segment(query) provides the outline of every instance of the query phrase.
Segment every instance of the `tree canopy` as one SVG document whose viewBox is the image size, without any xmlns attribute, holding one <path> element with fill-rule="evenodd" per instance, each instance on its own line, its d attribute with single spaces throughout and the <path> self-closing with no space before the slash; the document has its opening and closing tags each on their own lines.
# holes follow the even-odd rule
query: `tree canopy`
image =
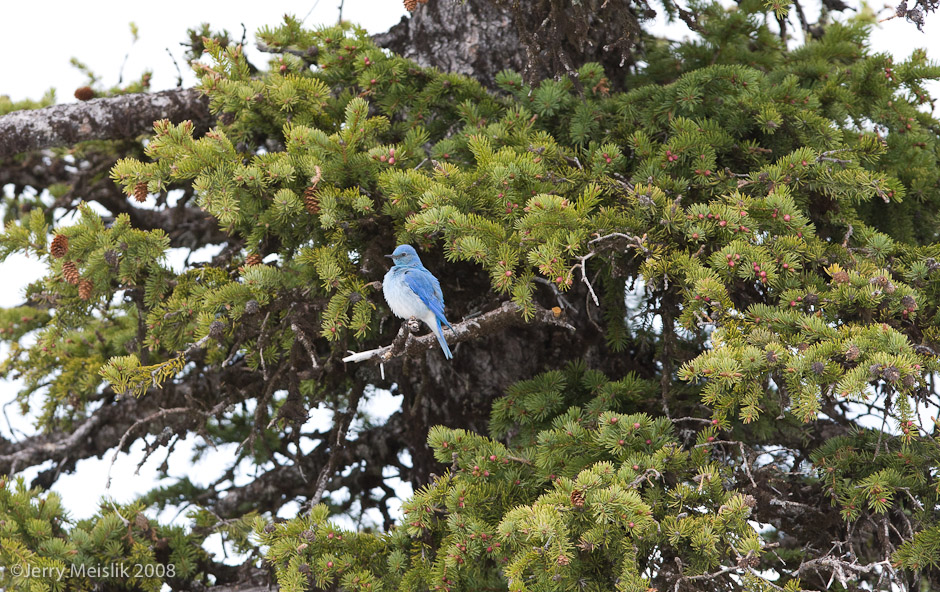
<svg viewBox="0 0 940 592">
<path fill-rule="evenodd" d="M 24 381 L 16 403 L 35 419 L 39 435 L 0 442 L 0 586 L 13 590 L 262 590 L 271 580 L 284 590 L 621 590 L 625 591 L 940 589 L 940 490 L 936 374 L 940 366 L 940 129 L 925 82 L 940 77 L 940 68 L 919 51 L 902 63 L 869 48 L 871 15 L 809 25 L 801 45 L 787 44 L 786 7 L 745 1 L 730 9 L 714 4 L 664 7 L 696 27 L 696 37 L 679 43 L 650 36 L 635 5 L 574 2 L 570 35 L 589 37 L 551 54 L 524 22 L 518 31 L 535 62 L 513 55 L 487 61 L 521 66 L 473 76 L 430 68 L 382 48 L 364 31 L 347 23 L 305 29 L 294 17 L 257 33 L 258 45 L 272 56 L 267 69 L 258 69 L 226 34 L 194 29 L 191 41 L 199 92 L 146 93 L 148 78 L 75 106 L 0 103 L 0 129 L 12 129 L 0 163 L 7 226 L 0 238 L 0 257 L 23 252 L 47 265 L 48 275 L 29 286 L 23 306 L 0 310 L 0 337 L 9 346 L 0 373 Z M 207 480 L 163 461 L 161 473 L 175 480 L 135 500 L 103 500 L 96 516 L 73 521 L 50 486 L 82 460 L 145 443 L 145 458 L 164 456 L 195 435 L 195 456 L 226 464 Z M 433 335 L 393 317 L 381 294 L 388 253 L 404 242 L 415 246 L 444 289 L 454 360 L 445 360 Z M 637 25 L 617 64 L 590 59 L 609 29 L 608 8 Z M 403 398 L 400 409 L 380 421 L 359 410 L 382 390 Z M 170 256 L 199 252 L 209 259 L 173 268 Z M 218 536 L 236 561 L 208 553 L 209 538 Z M 171 524 L 155 517 L 169 507 L 186 513 Z M 535 3 L 558 18 L 563 3 Z M 156 119 L 145 136 L 130 122 Z M 42 466 L 31 484 L 16 473 Z M 415 491 L 399 501 L 399 481 Z"/>
</svg>

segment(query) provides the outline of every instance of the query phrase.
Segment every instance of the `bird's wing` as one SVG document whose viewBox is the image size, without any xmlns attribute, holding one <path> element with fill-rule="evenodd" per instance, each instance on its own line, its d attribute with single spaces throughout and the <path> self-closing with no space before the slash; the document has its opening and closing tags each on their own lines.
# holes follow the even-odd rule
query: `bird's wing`
<svg viewBox="0 0 940 592">
<path fill-rule="evenodd" d="M 442 294 L 439 282 L 428 270 L 409 269 L 404 275 L 404 280 L 408 286 L 430 310 L 434 313 L 436 317 L 449 325 L 446 320 L 444 313 L 444 306 Z"/>
</svg>

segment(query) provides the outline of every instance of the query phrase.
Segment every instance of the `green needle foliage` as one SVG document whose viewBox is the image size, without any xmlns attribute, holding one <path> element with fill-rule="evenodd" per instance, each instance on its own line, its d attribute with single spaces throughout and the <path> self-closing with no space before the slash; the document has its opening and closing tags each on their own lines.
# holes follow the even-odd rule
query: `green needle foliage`
<svg viewBox="0 0 940 592">
<path fill-rule="evenodd" d="M 940 460 L 934 379 L 940 350 L 940 127 L 924 84 L 940 75 L 922 51 L 900 64 L 869 49 L 865 18 L 828 25 L 818 37 L 791 50 L 762 23 L 764 7 L 744 2 L 731 12 L 716 5 L 696 6 L 702 35 L 683 44 L 647 40 L 644 66 L 613 73 L 594 63 L 532 87 L 519 73 L 503 71 L 491 91 L 469 78 L 425 68 L 376 47 L 363 30 L 347 25 L 305 29 L 294 18 L 257 36 L 276 56 L 263 74 L 246 61 L 242 47 L 204 32 L 195 68 L 218 125 L 201 135 L 190 122 L 157 121 L 146 145 L 86 147 L 116 155 L 107 174 L 127 197 L 184 195 L 178 208 L 215 221 L 224 247 L 211 262 L 172 267 L 170 227 L 135 228 L 132 212 L 108 216 L 83 203 L 67 225 L 39 205 L 11 220 L 0 239 L 0 254 L 26 253 L 48 264 L 49 275 L 28 287 L 26 305 L 0 311 L 0 334 L 10 345 L 2 374 L 24 380 L 17 401 L 47 434 L 86 428 L 107 410 L 134 408 L 109 446 L 143 437 L 148 455 L 171 439 L 197 432 L 199 458 L 211 447 L 238 444 L 229 473 L 211 486 L 182 479 L 120 509 L 105 505 L 91 520 L 69 521 L 57 496 L 5 477 L 0 488 L 0 561 L 6 566 L 66 566 L 113 560 L 162 566 L 153 578 L 109 583 L 110 589 L 186 589 L 184 582 L 223 583 L 232 576 L 201 549 L 213 532 L 245 557 L 246 568 L 269 568 L 282 590 L 604 591 L 933 589 L 940 586 Z M 443 285 L 450 319 L 483 328 L 461 339 L 452 365 L 443 367 L 434 349 L 357 367 L 341 362 L 346 353 L 389 345 L 398 329 L 380 293 L 386 254 L 400 242 L 415 245 Z M 377 386 L 405 396 L 404 407 L 383 425 L 356 412 Z M 5 569 L 0 585 L 21 590 L 93 589 L 99 581 L 29 578 Z M 142 510 L 193 504 L 190 528 L 155 525 Z M 415 487 L 395 525 L 388 467 Z M 524 328 L 489 320 L 507 299 L 516 305 Z M 310 409 L 332 410 L 332 428 L 305 428 Z M 370 507 L 385 513 L 384 528 L 360 525 Z M 256 471 L 254 485 L 234 485 L 238 466 Z"/>
</svg>

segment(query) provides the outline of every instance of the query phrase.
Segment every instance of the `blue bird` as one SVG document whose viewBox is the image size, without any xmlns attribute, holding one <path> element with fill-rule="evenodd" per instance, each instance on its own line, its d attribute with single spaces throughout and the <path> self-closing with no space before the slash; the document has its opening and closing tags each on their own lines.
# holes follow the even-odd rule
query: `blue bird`
<svg viewBox="0 0 940 592">
<path fill-rule="evenodd" d="M 409 245 L 399 245 L 391 255 L 385 255 L 393 260 L 394 264 L 384 277 L 383 284 L 383 292 L 386 300 L 393 313 L 398 317 L 404 319 L 416 318 L 422 321 L 435 333 L 446 358 L 451 360 L 453 356 L 442 332 L 442 322 L 453 331 L 452 327 L 445 317 L 443 296 L 438 279 L 422 265 L 420 258 L 413 247 Z"/>
</svg>

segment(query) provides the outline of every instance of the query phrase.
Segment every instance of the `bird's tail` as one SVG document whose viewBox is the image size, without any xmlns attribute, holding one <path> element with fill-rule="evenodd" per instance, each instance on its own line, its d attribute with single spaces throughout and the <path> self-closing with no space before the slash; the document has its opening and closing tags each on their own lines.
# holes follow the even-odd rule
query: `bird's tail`
<svg viewBox="0 0 940 592">
<path fill-rule="evenodd" d="M 439 319 L 435 319 L 436 323 L 435 333 L 438 341 L 444 354 L 446 359 L 452 359 L 453 355 L 443 334 L 441 323 Z M 450 326 L 448 322 L 448 327 Z"/>
<path fill-rule="evenodd" d="M 444 322 L 442 323 L 447 326 L 452 332 L 457 333 L 454 329 L 443 315 L 441 315 L 437 317 L 438 319 L 438 323 L 440 326 L 440 322 Z"/>
</svg>

